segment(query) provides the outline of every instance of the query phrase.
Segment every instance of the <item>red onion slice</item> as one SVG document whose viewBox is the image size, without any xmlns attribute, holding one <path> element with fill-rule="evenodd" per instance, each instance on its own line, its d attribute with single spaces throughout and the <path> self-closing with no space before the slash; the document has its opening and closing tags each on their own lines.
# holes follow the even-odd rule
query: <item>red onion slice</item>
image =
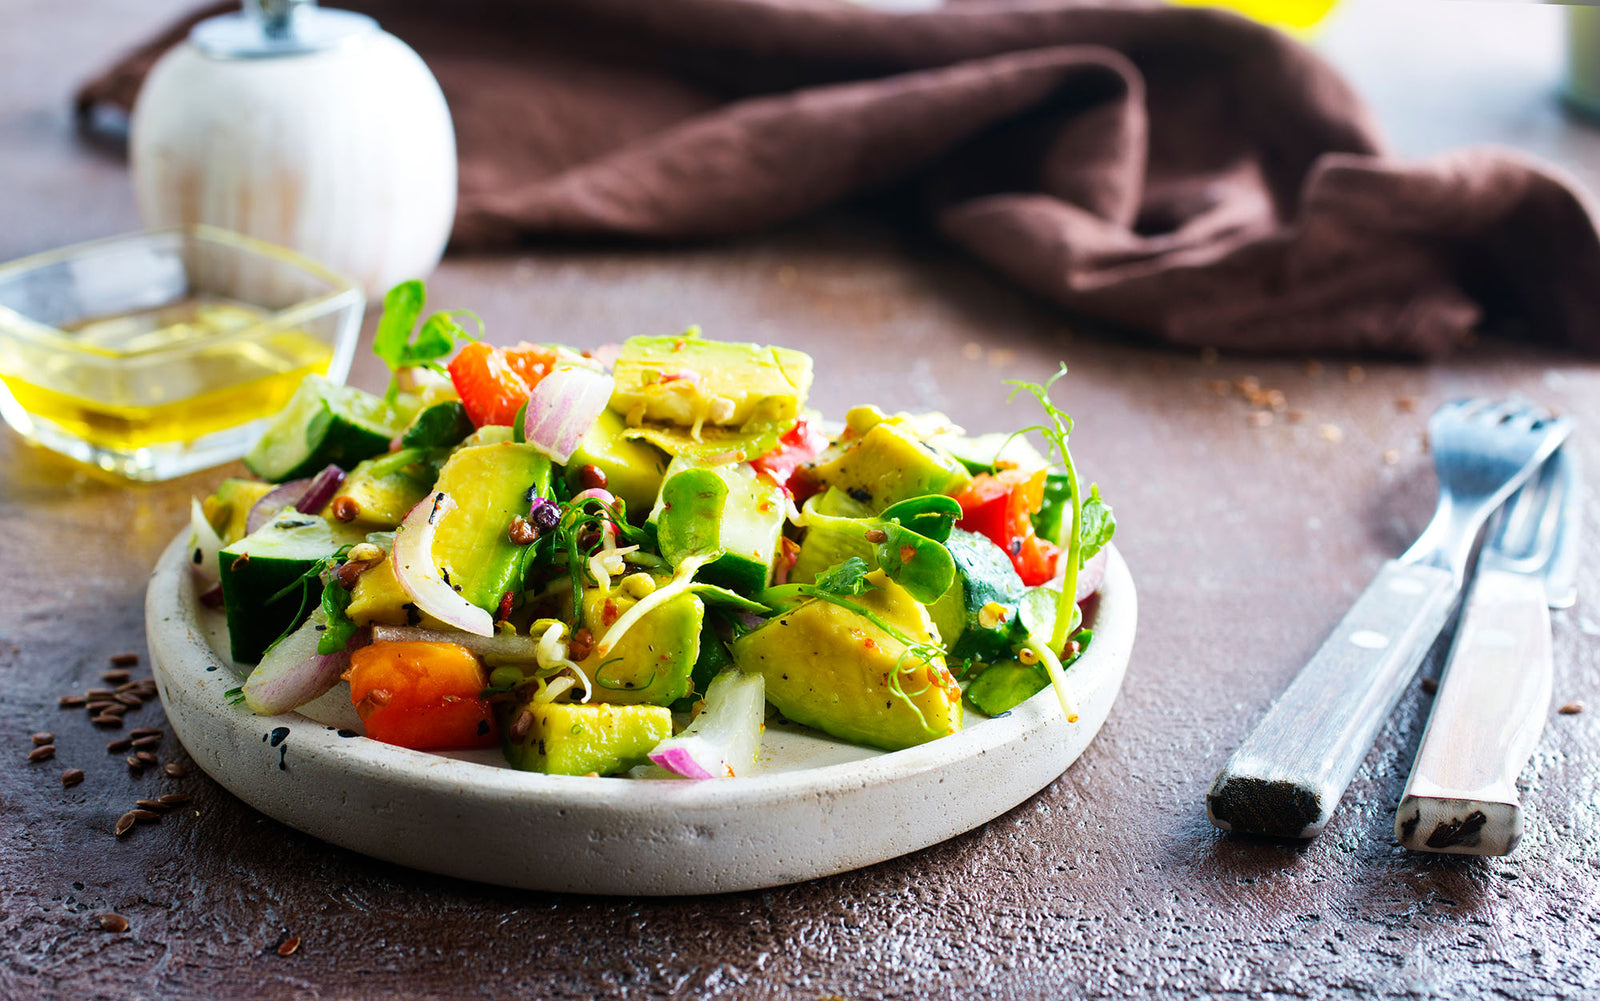
<svg viewBox="0 0 1600 1001">
<path fill-rule="evenodd" d="M 312 478 L 307 485 L 302 495 L 295 503 L 295 509 L 301 513 L 314 514 L 322 510 L 333 497 L 345 479 L 346 474 L 339 466 L 330 464 Z"/>
<path fill-rule="evenodd" d="M 614 381 L 611 376 L 584 368 L 563 366 L 555 369 L 531 390 L 524 420 L 524 437 L 526 441 L 558 463 L 566 464 L 588 430 L 608 405 L 614 388 Z"/>
<path fill-rule="evenodd" d="M 448 494 L 440 491 L 419 502 L 398 527 L 391 555 L 391 562 L 398 582 L 420 610 L 449 625 L 474 635 L 488 637 L 494 634 L 493 618 L 489 612 L 470 603 L 444 581 L 434 562 L 431 551 L 438 521 L 455 509 L 457 505 Z"/>
<path fill-rule="evenodd" d="M 1106 550 L 1102 549 L 1081 567 L 1077 580 L 1075 601 L 1081 603 L 1097 591 L 1103 581 L 1107 557 Z"/>
<path fill-rule="evenodd" d="M 745 674 L 733 667 L 720 673 L 708 687 L 704 709 L 680 735 L 662 741 L 648 756 L 653 763 L 685 778 L 702 779 L 733 777 L 750 769 L 760 744 L 765 712 L 764 679 L 760 674 Z"/>
<path fill-rule="evenodd" d="M 304 494 L 311 481 L 310 479 L 301 479 L 283 483 L 261 497 L 252 507 L 247 517 L 246 534 L 252 534 L 272 521 L 281 511 L 294 505 Z"/>
<path fill-rule="evenodd" d="M 257 714 L 270 716 L 288 712 L 321 696 L 334 687 L 348 668 L 351 651 L 367 644 L 371 632 L 366 629 L 358 630 L 344 650 L 330 655 L 319 655 L 317 647 L 326 626 L 326 618 L 319 606 L 298 629 L 269 649 L 243 685 L 245 704 Z"/>
</svg>

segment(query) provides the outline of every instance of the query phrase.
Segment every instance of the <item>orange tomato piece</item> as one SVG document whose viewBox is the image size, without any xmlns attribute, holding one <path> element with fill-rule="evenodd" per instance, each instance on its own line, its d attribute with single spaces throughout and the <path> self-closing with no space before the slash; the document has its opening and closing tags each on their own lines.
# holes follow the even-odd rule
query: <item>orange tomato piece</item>
<svg viewBox="0 0 1600 1001">
<path fill-rule="evenodd" d="M 524 342 L 503 351 L 504 356 L 510 368 L 518 374 L 530 391 L 554 369 L 558 357 L 554 350 Z"/>
<path fill-rule="evenodd" d="M 510 425 L 528 397 L 529 385 L 513 366 L 504 352 L 482 342 L 472 342 L 462 348 L 448 366 L 448 372 L 468 416 L 476 426 L 497 425 Z"/>
<path fill-rule="evenodd" d="M 489 702 L 480 696 L 488 681 L 487 672 L 475 654 L 458 644 L 438 642 L 388 642 L 371 644 L 354 651 L 344 677 L 350 684 L 352 700 L 369 737 L 383 742 L 416 749 L 451 748 L 491 746 L 498 741 L 497 725 Z"/>
</svg>

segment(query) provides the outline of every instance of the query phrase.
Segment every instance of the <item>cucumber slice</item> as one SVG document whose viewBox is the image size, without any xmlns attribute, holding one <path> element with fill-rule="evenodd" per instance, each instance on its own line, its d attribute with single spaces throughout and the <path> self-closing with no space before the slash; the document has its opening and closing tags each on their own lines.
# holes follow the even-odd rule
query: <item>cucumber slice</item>
<svg viewBox="0 0 1600 1001">
<path fill-rule="evenodd" d="M 272 482 L 281 482 L 314 474 L 331 463 L 347 470 L 357 463 L 388 450 L 389 442 L 406 426 L 410 417 L 409 408 L 387 404 L 383 399 L 352 387 L 334 385 L 319 375 L 307 375 L 285 409 L 279 413 L 243 461 L 255 475 Z"/>
<path fill-rule="evenodd" d="M 223 549 L 219 555 L 219 567 L 233 659 L 242 663 L 255 663 L 275 640 L 317 605 L 321 590 L 321 582 L 312 578 L 303 593 L 298 587 L 274 601 L 275 596 L 308 572 L 317 562 L 347 544 L 362 541 L 366 530 L 335 526 L 322 517 L 289 510 L 248 537 Z"/>
</svg>

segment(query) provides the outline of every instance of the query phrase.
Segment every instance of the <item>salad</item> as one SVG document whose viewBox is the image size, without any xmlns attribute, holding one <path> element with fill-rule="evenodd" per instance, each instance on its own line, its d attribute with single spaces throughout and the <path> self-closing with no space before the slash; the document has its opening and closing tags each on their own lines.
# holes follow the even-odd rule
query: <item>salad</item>
<svg viewBox="0 0 1600 1001">
<path fill-rule="evenodd" d="M 958 732 L 968 711 L 998 715 L 1054 684 L 1070 721 L 1063 674 L 1091 641 L 1080 607 L 1096 590 L 1115 519 L 1095 487 L 1081 484 L 1067 448 L 1072 422 L 1048 397 L 1055 380 L 1012 385 L 1043 410 L 1040 422 L 1017 433 L 970 436 L 938 413 L 912 415 L 859 405 L 835 425 L 806 408 L 813 361 L 798 350 L 709 340 L 694 329 L 675 336 L 640 336 L 588 353 L 557 345 L 490 346 L 468 311 L 425 312 L 422 283 L 406 282 L 387 294 L 373 347 L 394 373 L 382 397 L 309 376 L 244 461 L 258 479 L 230 479 L 192 509 L 193 561 L 205 603 L 225 611 L 233 659 L 255 667 L 230 697 L 263 716 L 289 712 L 345 683 L 367 737 L 419 750 L 499 746 L 512 767 L 555 774 L 714 779 L 748 773 L 773 716 L 855 743 L 896 750 Z"/>
</svg>

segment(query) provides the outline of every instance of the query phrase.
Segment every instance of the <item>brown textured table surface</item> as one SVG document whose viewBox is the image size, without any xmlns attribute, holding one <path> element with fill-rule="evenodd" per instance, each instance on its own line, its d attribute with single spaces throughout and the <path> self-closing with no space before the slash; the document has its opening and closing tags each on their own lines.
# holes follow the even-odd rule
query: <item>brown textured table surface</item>
<svg viewBox="0 0 1600 1001">
<path fill-rule="evenodd" d="M 1580 997 L 1600 989 L 1600 614 L 1600 503 L 1586 503 L 1581 605 L 1556 617 L 1556 704 L 1584 700 L 1588 713 L 1552 716 L 1525 780 L 1529 833 L 1514 856 L 1498 860 L 1414 856 L 1395 847 L 1389 828 L 1428 698 L 1417 686 L 1404 698 L 1325 835 L 1306 845 L 1223 837 L 1205 821 L 1202 796 L 1218 766 L 1385 559 L 1400 550 L 1427 519 L 1434 484 L 1420 440 L 1425 413 L 1446 397 L 1518 391 L 1584 421 L 1574 445 L 1600 476 L 1600 370 L 1586 360 L 1484 344 L 1434 367 L 1350 359 L 1212 360 L 1065 333 L 1060 317 L 918 239 L 840 216 L 739 245 L 677 250 L 542 251 L 512 258 L 450 260 L 432 280 L 433 302 L 475 307 L 496 340 L 553 339 L 583 345 L 701 323 L 711 335 L 803 346 L 825 374 L 814 400 L 830 412 L 865 399 L 893 408 L 940 407 L 974 430 L 1013 426 L 1000 379 L 1044 376 L 1061 356 L 1074 368 L 1062 394 L 1080 421 L 1074 449 L 1120 514 L 1119 542 L 1141 589 L 1141 631 L 1122 695 L 1098 740 L 1058 782 L 991 824 L 910 857 L 810 884 L 706 899 L 601 899 L 500 890 L 402 870 L 324 845 L 250 810 L 201 774 L 133 776 L 81 714 L 56 708 L 57 695 L 95 685 L 111 654 L 142 649 L 143 582 L 158 551 L 184 522 L 187 497 L 208 491 L 227 469 L 148 488 L 107 484 L 0 431 L 0 942 L 0 997 L 483 996 L 977 997 L 1390 995 Z M 1372 94 L 1403 151 L 1495 138 L 1556 157 L 1587 179 L 1600 163 L 1597 133 L 1562 118 L 1549 103 L 1556 11 L 1507 5 L 1422 4 L 1379 15 L 1377 1 L 1349 5 L 1328 28 L 1324 44 Z M 19 1 L 0 36 L 0 259 L 137 226 L 121 161 L 73 139 L 65 109 L 72 84 L 184 3 Z M 1251 427 L 1243 400 L 1213 393 L 1212 382 L 1252 375 L 1306 418 Z M 193 796 L 188 806 L 117 841 L 110 828 L 135 799 L 176 791 Z M 28 764 L 29 732 L 55 731 L 56 759 Z M 95 916 L 111 910 L 129 919 L 127 933 L 102 931 Z M 156 705 L 130 713 L 131 726 L 163 724 Z M 376 387 L 377 366 L 362 360 L 352 380 Z M 1398 60 L 1396 37 L 1430 42 Z M 87 780 L 63 790 L 60 773 L 75 766 Z M 169 736 L 160 757 L 185 760 Z"/>
</svg>

